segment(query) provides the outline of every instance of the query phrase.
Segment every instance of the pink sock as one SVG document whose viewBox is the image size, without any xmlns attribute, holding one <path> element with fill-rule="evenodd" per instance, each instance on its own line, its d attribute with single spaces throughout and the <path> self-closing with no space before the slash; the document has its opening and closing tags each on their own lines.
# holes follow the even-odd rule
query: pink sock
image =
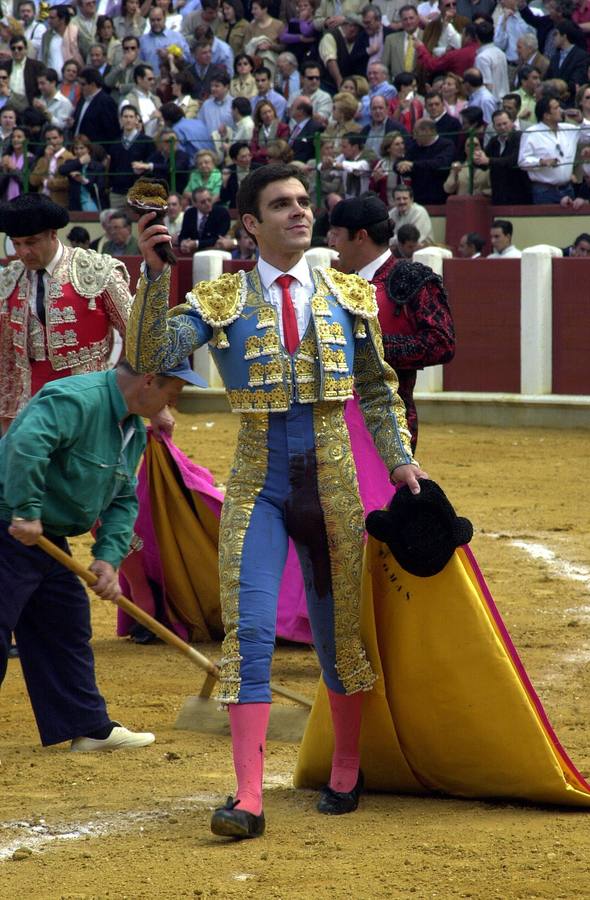
<svg viewBox="0 0 590 900">
<path fill-rule="evenodd" d="M 262 785 L 266 734 L 270 710 L 270 703 L 247 703 L 245 704 L 230 704 L 229 711 L 234 765 L 237 781 L 237 791 L 235 799 L 240 801 L 239 808 L 260 816 L 262 810 Z"/>
<path fill-rule="evenodd" d="M 349 792 L 355 787 L 358 777 L 360 761 L 359 741 L 364 695 L 362 691 L 349 695 L 336 693 L 328 688 L 328 694 L 331 710 L 335 742 L 329 786 L 334 790 L 340 792 Z"/>
</svg>

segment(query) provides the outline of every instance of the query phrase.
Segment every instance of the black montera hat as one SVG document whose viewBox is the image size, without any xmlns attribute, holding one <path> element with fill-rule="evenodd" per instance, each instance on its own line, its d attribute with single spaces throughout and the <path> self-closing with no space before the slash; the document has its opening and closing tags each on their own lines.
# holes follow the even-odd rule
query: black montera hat
<svg viewBox="0 0 590 900">
<path fill-rule="evenodd" d="M 388 209 L 381 199 L 375 195 L 369 194 L 361 197 L 343 200 L 335 205 L 330 216 L 330 225 L 337 227 L 342 227 L 355 230 L 388 220 Z"/>
<path fill-rule="evenodd" d="M 69 215 L 67 210 L 52 201 L 44 195 L 34 193 L 32 194 L 23 194 L 11 201 L 0 203 L 0 231 L 4 231 L 10 238 L 31 236 L 47 230 L 59 229 L 67 225 L 69 221 Z"/>
<path fill-rule="evenodd" d="M 366 527 L 369 534 L 386 544 L 401 567 L 413 575 L 424 577 L 430 577 L 442 571 L 453 555 L 456 548 L 470 542 L 473 535 L 473 526 L 469 520 L 458 516 L 442 489 L 432 480 L 420 479 L 421 492 L 414 495 L 406 485 L 397 490 L 387 510 L 372 511 L 366 518 Z"/>
</svg>

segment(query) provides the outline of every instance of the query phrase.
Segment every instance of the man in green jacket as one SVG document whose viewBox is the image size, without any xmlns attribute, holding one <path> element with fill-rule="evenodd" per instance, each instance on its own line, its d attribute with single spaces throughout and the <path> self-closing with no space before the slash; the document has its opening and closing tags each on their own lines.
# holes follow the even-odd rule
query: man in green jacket
<svg viewBox="0 0 590 900">
<path fill-rule="evenodd" d="M 16 634 L 23 672 L 43 745 L 71 740 L 72 751 L 110 750 L 146 746 L 155 740 L 152 733 L 133 733 L 110 719 L 95 679 L 88 598 L 78 578 L 35 545 L 41 533 L 67 552 L 67 536 L 85 533 L 99 520 L 90 568 L 98 577 L 94 590 L 105 599 L 114 601 L 120 589 L 116 570 L 128 552 L 137 509 L 135 472 L 147 439 L 142 417 L 149 418 L 176 401 L 185 382 L 204 385 L 185 360 L 175 369 L 158 374 L 138 374 L 124 361 L 114 370 L 64 378 L 47 383 L 21 412 L 0 444 L 0 684 L 6 671 L 11 632 Z"/>
</svg>

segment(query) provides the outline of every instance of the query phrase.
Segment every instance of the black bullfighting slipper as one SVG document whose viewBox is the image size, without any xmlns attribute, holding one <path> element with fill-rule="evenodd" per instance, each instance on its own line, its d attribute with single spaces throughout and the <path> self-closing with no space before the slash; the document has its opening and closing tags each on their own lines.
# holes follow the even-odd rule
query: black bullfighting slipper
<svg viewBox="0 0 590 900">
<path fill-rule="evenodd" d="M 358 807 L 359 799 L 364 787 L 364 778 L 362 773 L 359 769 L 359 773 L 355 787 L 350 792 L 340 792 L 333 790 L 328 784 L 322 789 L 317 806 L 317 810 L 321 813 L 329 815 L 341 815 L 355 811 Z"/>
<path fill-rule="evenodd" d="M 259 837 L 263 835 L 265 830 L 265 819 L 263 811 L 260 815 L 236 808 L 240 801 L 234 801 L 230 795 L 223 807 L 215 809 L 211 821 L 211 830 L 215 835 L 231 837 L 238 839 Z"/>
</svg>

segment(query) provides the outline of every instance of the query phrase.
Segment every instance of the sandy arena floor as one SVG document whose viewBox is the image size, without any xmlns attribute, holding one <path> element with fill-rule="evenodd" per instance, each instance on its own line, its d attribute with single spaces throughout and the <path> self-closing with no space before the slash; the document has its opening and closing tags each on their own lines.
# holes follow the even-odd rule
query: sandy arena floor
<svg viewBox="0 0 590 900">
<path fill-rule="evenodd" d="M 69 754 L 67 746 L 43 750 L 40 745 L 17 661 L 10 661 L 0 709 L 2 810 L 0 816 L 0 898 L 86 898 L 167 898 L 346 898 L 362 900 L 377 898 L 553 898 L 590 898 L 589 813 L 485 802 L 366 795 L 357 814 L 328 821 L 314 812 L 315 794 L 295 791 L 289 785 L 297 750 L 295 744 L 270 744 L 266 770 L 267 837 L 234 845 L 212 837 L 208 828 L 210 810 L 234 788 L 229 739 L 173 730 L 172 725 L 186 696 L 197 692 L 203 678 L 192 664 L 162 644 L 140 647 L 114 637 L 115 609 L 93 599 L 94 643 L 99 681 L 113 715 L 134 729 L 154 729 L 158 742 L 148 749 L 102 756 Z M 472 519 L 477 529 L 473 547 L 519 651 L 560 738 L 581 772 L 590 775 L 590 599 L 590 488 L 587 432 L 423 427 L 418 457 L 427 472 L 444 485 L 458 510 Z M 176 443 L 223 482 L 228 472 L 238 419 L 227 415 L 193 416 L 179 416 Z M 319 672 L 312 650 L 301 648 L 277 651 L 274 677 L 312 697 Z M 76 554 L 86 561 L 89 540 L 75 541 Z M 215 658 L 217 645 L 201 648 Z"/>
</svg>

